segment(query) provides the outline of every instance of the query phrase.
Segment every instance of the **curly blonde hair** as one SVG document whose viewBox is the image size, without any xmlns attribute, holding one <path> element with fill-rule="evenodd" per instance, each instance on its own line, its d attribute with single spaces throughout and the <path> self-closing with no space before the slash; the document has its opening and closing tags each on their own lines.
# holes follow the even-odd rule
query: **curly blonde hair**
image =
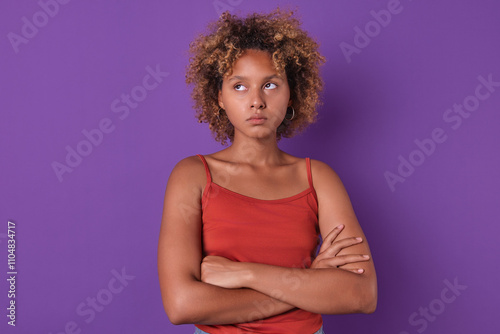
<svg viewBox="0 0 500 334">
<path fill-rule="evenodd" d="M 294 15 L 294 11 L 283 11 L 279 8 L 268 14 L 253 13 L 242 19 L 225 11 L 217 21 L 209 25 L 208 34 L 200 34 L 190 45 L 190 58 L 186 76 L 186 83 L 193 86 L 192 96 L 198 122 L 207 122 L 216 140 L 225 146 L 228 138 L 232 143 L 234 136 L 234 128 L 223 111 L 221 114 L 218 102 L 218 94 L 222 87 L 223 78 L 231 73 L 233 64 L 247 49 L 263 50 L 269 52 L 277 72 L 285 71 L 290 89 L 290 96 L 295 115 L 292 121 L 284 120 L 277 130 L 277 141 L 284 137 L 291 137 L 315 121 L 317 114 L 316 109 L 320 103 L 319 95 L 323 87 L 323 83 L 319 73 L 319 66 L 325 62 L 325 58 L 318 51 L 319 46 L 300 26 L 300 22 Z"/>
</svg>

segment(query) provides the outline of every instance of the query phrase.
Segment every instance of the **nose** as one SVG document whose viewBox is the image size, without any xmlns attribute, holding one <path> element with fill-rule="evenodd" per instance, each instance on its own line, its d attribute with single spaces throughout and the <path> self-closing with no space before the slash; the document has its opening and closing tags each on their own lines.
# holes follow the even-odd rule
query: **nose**
<svg viewBox="0 0 500 334">
<path fill-rule="evenodd" d="M 260 89 L 254 89 L 253 92 L 250 97 L 250 107 L 254 109 L 261 109 L 265 108 L 265 104 L 264 97 L 261 95 L 263 94 Z"/>
</svg>

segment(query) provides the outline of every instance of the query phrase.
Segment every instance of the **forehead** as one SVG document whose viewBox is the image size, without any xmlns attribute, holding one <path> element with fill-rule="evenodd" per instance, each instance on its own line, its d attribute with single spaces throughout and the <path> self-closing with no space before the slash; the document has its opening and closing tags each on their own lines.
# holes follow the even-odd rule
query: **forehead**
<svg viewBox="0 0 500 334">
<path fill-rule="evenodd" d="M 280 73 L 274 66 L 270 53 L 266 51 L 249 49 L 244 51 L 242 55 L 235 61 L 232 67 L 232 71 L 226 77 L 238 76 L 255 77 L 263 76 L 264 77 L 271 75 L 276 75 L 280 77 L 285 77 L 284 73 Z"/>
</svg>

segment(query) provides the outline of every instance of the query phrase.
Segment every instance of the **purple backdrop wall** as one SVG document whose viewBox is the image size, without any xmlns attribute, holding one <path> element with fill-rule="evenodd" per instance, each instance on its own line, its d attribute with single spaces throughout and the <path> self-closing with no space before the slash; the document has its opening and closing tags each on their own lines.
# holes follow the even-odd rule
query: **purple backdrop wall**
<svg viewBox="0 0 500 334">
<path fill-rule="evenodd" d="M 189 93 L 183 81 L 189 41 L 224 9 L 239 13 L 272 10 L 277 4 L 298 7 L 304 28 L 317 38 L 328 61 L 322 70 L 326 86 L 319 121 L 300 136 L 280 142 L 281 148 L 295 155 L 327 161 L 342 177 L 371 245 L 379 280 L 379 307 L 373 315 L 324 315 L 326 333 L 496 333 L 498 325 L 498 244 L 499 191 L 500 47 L 498 39 L 500 3 L 493 0 L 270 1 L 231 0 L 209 1 L 111 1 L 28 0 L 0 2 L 1 123 L 0 282 L 1 333 L 193 333 L 192 325 L 172 326 L 163 312 L 156 269 L 156 249 L 166 181 L 175 163 L 188 155 L 211 153 L 222 148 L 194 118 Z M 11 301 L 15 302 L 15 327 L 8 325 Z"/>
</svg>

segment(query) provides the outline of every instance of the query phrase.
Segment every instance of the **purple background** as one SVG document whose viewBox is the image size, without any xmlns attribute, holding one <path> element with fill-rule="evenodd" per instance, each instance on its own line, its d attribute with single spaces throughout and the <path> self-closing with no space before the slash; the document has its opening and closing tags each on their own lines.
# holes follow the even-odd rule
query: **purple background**
<svg viewBox="0 0 500 334">
<path fill-rule="evenodd" d="M 399 7 L 393 0 L 371 1 L 259 1 L 241 0 L 201 1 L 69 1 L 48 17 L 38 2 L 5 0 L 0 3 L 1 156 L 0 203 L 1 333 L 61 333 L 74 322 L 81 333 L 193 333 L 193 325 L 172 326 L 164 312 L 157 278 L 156 253 L 165 186 L 173 166 L 184 157 L 198 153 L 205 154 L 224 148 L 213 140 L 206 124 L 197 124 L 184 77 L 189 42 L 219 15 L 215 6 L 223 4 L 234 13 L 272 10 L 277 4 L 298 7 L 304 28 L 317 38 L 328 61 L 322 70 L 325 83 L 324 102 L 318 122 L 301 135 L 281 142 L 280 147 L 293 155 L 318 159 L 330 164 L 343 180 L 371 246 L 379 279 L 379 306 L 373 315 L 324 315 L 326 333 L 495 333 L 498 326 L 498 218 L 500 213 L 499 138 L 500 87 L 478 89 L 486 97 L 474 106 L 478 75 L 500 82 L 500 2 L 492 0 L 460 1 L 401 0 Z M 52 167 L 53 161 L 66 165 L 67 145 L 74 149 L 86 138 L 81 131 L 95 129 L 108 118 L 112 128 L 79 164 L 59 180 Z M 17 249 L 16 328 L 7 325 L 7 220 L 15 220 Z M 391 189 L 383 173 L 398 173 L 399 155 L 420 164 Z M 370 42 L 347 59 L 341 48 L 342 42 L 355 46 L 355 28 L 371 30 Z M 472 110 L 459 127 L 443 119 L 448 109 L 467 100 Z M 424 156 L 413 141 L 428 139 L 435 128 L 441 128 L 446 140 Z M 147 91 L 141 88 L 148 66 L 166 73 L 154 89 Z M 13 33 L 22 36 L 23 26 L 35 20 L 41 27 L 15 49 L 9 38 Z M 372 12 L 389 8 L 399 12 L 378 32 Z M 133 92 L 140 102 L 125 116 L 121 95 Z M 91 319 L 88 301 L 97 297 L 104 305 Z M 125 286 L 114 279 L 113 269 L 129 276 Z M 453 294 L 445 281 L 463 286 Z M 114 100 L 121 109 L 117 114 L 111 107 Z M 419 313 L 430 308 L 427 318 Z"/>
</svg>

